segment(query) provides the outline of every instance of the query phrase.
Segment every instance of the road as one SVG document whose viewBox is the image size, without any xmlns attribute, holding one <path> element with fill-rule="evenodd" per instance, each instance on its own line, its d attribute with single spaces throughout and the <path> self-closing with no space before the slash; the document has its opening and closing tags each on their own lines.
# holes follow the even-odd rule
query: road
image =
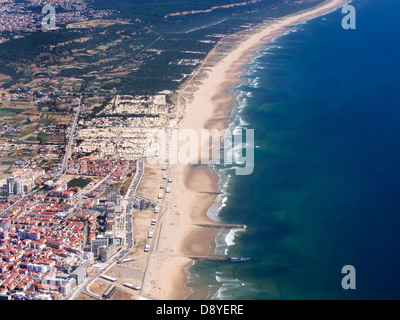
<svg viewBox="0 0 400 320">
<path fill-rule="evenodd" d="M 134 244 L 133 233 L 132 215 L 130 211 L 132 207 L 131 198 L 135 193 L 140 182 L 143 176 L 144 170 L 144 160 L 138 160 L 137 165 L 136 172 L 131 184 L 125 196 L 124 200 L 126 207 L 126 241 L 127 247 L 121 253 L 121 257 L 118 259 L 121 259 L 132 249 Z"/>
<path fill-rule="evenodd" d="M 137 162 L 137 166 L 135 175 L 129 188 L 126 193 L 125 198 L 125 200 L 127 200 L 133 196 L 136 192 L 138 186 L 142 178 L 144 171 L 144 161 L 142 160 L 138 160 Z"/>
<path fill-rule="evenodd" d="M 61 169 L 58 175 L 58 178 L 62 176 L 66 172 L 70 156 L 72 144 L 74 139 L 74 136 L 77 124 L 82 107 L 82 102 L 81 104 L 82 99 L 82 96 L 84 92 L 85 83 L 80 94 L 78 105 L 76 112 L 74 116 L 69 138 L 69 141 L 66 148 L 65 155 L 63 160 Z"/>
<path fill-rule="evenodd" d="M 6 215 L 12 211 L 15 208 L 21 204 L 25 201 L 32 199 L 32 198 L 35 194 L 41 190 L 41 187 L 40 189 L 32 191 L 17 201 L 12 205 L 8 207 L 0 213 L 0 217 L 2 217 Z"/>
</svg>

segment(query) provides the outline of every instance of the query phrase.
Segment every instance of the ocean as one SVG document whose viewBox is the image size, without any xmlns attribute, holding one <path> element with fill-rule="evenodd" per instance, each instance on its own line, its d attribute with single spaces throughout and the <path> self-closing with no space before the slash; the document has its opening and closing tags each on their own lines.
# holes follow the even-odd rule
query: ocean
<svg viewBox="0 0 400 320">
<path fill-rule="evenodd" d="M 191 268 L 188 285 L 194 292 L 187 299 L 195 299 L 201 294 L 216 300 L 321 299 L 400 299 L 400 123 L 400 19 L 400 2 L 395 0 L 356 0 L 351 3 L 357 10 L 357 30 L 343 30 L 341 23 L 344 16 L 340 9 L 290 28 L 286 34 L 265 45 L 254 60 L 247 66 L 240 85 L 232 89 L 237 97 L 237 105 L 232 112 L 234 119 L 230 127 L 255 129 L 255 170 L 250 176 L 237 176 L 232 169 L 213 167 L 220 177 L 221 194 L 208 214 L 216 221 L 233 224 L 244 224 L 247 228 L 222 231 L 216 240 L 216 255 L 243 258 L 230 262 L 195 262 Z M 345 290 L 342 286 L 342 268 L 347 265 L 354 266 L 356 288 Z"/>
</svg>

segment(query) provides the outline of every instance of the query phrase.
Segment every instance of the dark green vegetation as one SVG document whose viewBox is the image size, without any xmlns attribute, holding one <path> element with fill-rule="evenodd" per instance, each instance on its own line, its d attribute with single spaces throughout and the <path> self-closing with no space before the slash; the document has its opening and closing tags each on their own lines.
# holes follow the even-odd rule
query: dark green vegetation
<svg viewBox="0 0 400 320">
<path fill-rule="evenodd" d="M 68 185 L 67 183 L 68 188 L 78 187 L 83 188 L 88 185 L 88 184 L 92 182 L 92 179 L 75 178 L 70 181 L 69 180 Z"/>
<path fill-rule="evenodd" d="M 227 25 L 239 27 L 238 26 L 249 23 L 256 23 L 269 18 L 282 16 L 317 4 L 323 2 L 323 0 L 317 0 L 303 1 L 307 3 L 300 3 L 300 1 L 266 0 L 204 0 L 200 1 L 194 0 L 150 0 L 146 1 L 138 0 L 94 0 L 92 6 L 96 9 L 111 9 L 119 12 L 116 17 L 129 19 L 133 20 L 138 19 L 156 31 L 162 33 L 174 32 L 183 33 L 195 29 L 220 24 L 221 20 L 228 21 Z M 172 15 L 178 13 L 186 13 L 191 11 L 197 11 L 197 14 Z M 227 8 L 222 6 L 237 5 Z M 248 3 L 245 5 L 239 5 L 244 3 Z"/>
<path fill-rule="evenodd" d="M 242 2 L 245 1 L 231 0 L 204 0 L 200 1 L 192 0 L 148 0 L 144 2 L 139 0 L 95 0 L 93 7 L 100 9 L 111 9 L 120 11 L 122 16 L 131 18 L 135 17 L 143 19 L 146 18 L 150 20 L 158 22 L 161 19 L 167 14 L 178 12 L 194 10 L 204 10 L 215 6 L 219 6 Z"/>
<path fill-rule="evenodd" d="M 131 19 L 140 19 L 142 25 L 160 36 L 147 49 L 159 50 L 157 54 L 147 51 L 143 51 L 133 59 L 137 62 L 131 65 L 134 69 L 127 75 L 120 78 L 120 83 L 115 84 L 111 82 L 106 85 L 106 89 L 116 88 L 119 93 L 126 94 L 134 93 L 141 94 L 153 94 L 163 90 L 177 90 L 198 65 L 178 65 L 177 61 L 181 59 L 197 59 L 202 61 L 219 40 L 221 36 L 242 30 L 270 18 L 282 16 L 323 1 L 317 0 L 309 4 L 284 4 L 282 0 L 264 0 L 260 2 L 231 8 L 218 9 L 207 13 L 189 14 L 178 16 L 172 16 L 165 18 L 167 14 L 196 10 L 206 10 L 213 7 L 246 2 L 235 0 L 204 1 L 176 0 L 165 1 L 161 0 L 153 0 L 144 2 L 136 0 L 95 0 L 93 6 L 97 9 L 111 8 L 120 11 L 119 16 Z"/>
<path fill-rule="evenodd" d="M 94 0 L 92 6 L 96 9 L 110 9 L 118 11 L 118 18 L 139 19 L 153 27 L 158 28 L 158 32 L 169 31 L 165 28 L 179 28 L 175 30 L 183 31 L 180 26 L 191 27 L 198 27 L 200 25 L 219 18 L 231 19 L 240 15 L 239 19 L 243 20 L 247 20 L 246 23 L 257 22 L 250 19 L 264 19 L 274 16 L 281 16 L 291 11 L 292 5 L 297 11 L 299 7 L 306 7 L 311 4 L 292 3 L 295 1 L 271 0 L 262 0 L 257 2 L 246 0 L 204 0 L 200 1 L 194 0 L 149 0 L 145 1 L 139 0 Z M 172 14 L 193 11 L 207 11 L 213 8 L 217 8 L 209 12 L 201 12 L 195 15 L 184 15 L 174 17 L 168 16 Z M 223 6 L 247 3 L 245 6 L 233 6 L 229 8 L 223 8 Z M 312 3 L 319 2 L 323 2 L 317 0 Z"/>
<path fill-rule="evenodd" d="M 0 113 L 14 113 L 18 114 L 23 112 L 27 110 L 23 109 L 17 108 L 0 108 Z"/>
<path fill-rule="evenodd" d="M 150 0 L 145 2 L 137 0 L 95 0 L 90 4 L 96 9 L 115 9 L 114 19 L 125 19 L 125 23 L 90 25 L 83 28 L 64 28 L 49 32 L 36 32 L 19 39 L 14 39 L 0 44 L 0 72 L 12 78 L 3 81 L 0 86 L 7 88 L 20 83 L 27 83 L 40 76 L 47 76 L 51 79 L 64 78 L 75 78 L 87 81 L 86 98 L 95 95 L 104 97 L 94 106 L 96 111 L 101 109 L 103 104 L 112 94 L 155 94 L 164 90 L 177 90 L 187 78 L 198 66 L 223 35 L 242 30 L 268 19 L 292 13 L 322 2 L 322 0 L 311 1 L 305 4 L 288 2 L 281 0 L 264 0 L 254 3 L 192 14 L 184 13 L 193 10 L 206 10 L 219 6 L 242 3 L 246 0 Z M 189 60 L 194 63 L 182 63 L 182 59 Z M 168 14 L 183 13 L 183 15 L 167 16 Z"/>
<path fill-rule="evenodd" d="M 50 45 L 55 45 L 76 39 L 80 37 L 80 35 L 76 33 L 72 32 L 67 32 L 64 30 L 60 30 L 53 32 L 37 32 L 29 34 L 25 37 L 14 39 L 10 42 L 6 42 L 0 45 L 0 59 L 5 62 L 9 61 L 13 61 L 21 59 L 27 60 L 35 58 L 42 53 L 46 53 Z"/>
</svg>

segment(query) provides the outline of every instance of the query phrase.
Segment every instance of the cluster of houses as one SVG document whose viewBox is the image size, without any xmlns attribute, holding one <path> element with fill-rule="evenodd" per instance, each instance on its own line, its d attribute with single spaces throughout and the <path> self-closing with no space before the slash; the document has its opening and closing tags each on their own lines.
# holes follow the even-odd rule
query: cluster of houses
<svg viewBox="0 0 400 320">
<path fill-rule="evenodd" d="M 71 0 L 67 1 L 63 0 L 54 0 L 50 1 L 46 0 L 33 0 L 27 1 L 5 0 L 1 0 L 0 15 L 0 32 L 20 33 L 33 32 L 40 30 L 42 27 L 42 20 L 44 16 L 37 8 L 49 5 L 53 6 L 56 11 L 56 23 L 63 24 L 74 22 L 83 21 L 96 18 L 103 18 L 111 15 L 113 10 L 96 10 L 91 8 L 87 5 L 87 1 L 77 0 Z M 57 8 L 63 8 L 58 13 Z"/>
</svg>

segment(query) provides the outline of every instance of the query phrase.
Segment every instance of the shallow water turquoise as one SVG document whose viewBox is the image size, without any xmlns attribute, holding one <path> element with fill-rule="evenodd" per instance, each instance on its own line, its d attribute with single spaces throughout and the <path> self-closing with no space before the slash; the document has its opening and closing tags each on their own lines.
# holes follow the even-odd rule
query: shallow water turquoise
<svg viewBox="0 0 400 320">
<path fill-rule="evenodd" d="M 226 242 L 226 233 L 220 236 L 217 243 L 228 256 L 252 258 L 251 261 L 231 263 L 197 262 L 190 268 L 191 276 L 189 286 L 196 292 L 208 292 L 208 299 L 400 299 L 400 19 L 400 2 L 393 0 L 358 0 L 351 2 L 357 11 L 357 30 L 345 30 L 340 26 L 344 14 L 339 10 L 299 25 L 264 48 L 250 65 L 241 85 L 234 90 L 239 98 L 235 116 L 246 123 L 245 127 L 255 130 L 255 170 L 251 176 L 232 176 L 225 186 L 226 204 L 219 212 L 219 219 L 224 222 L 246 224 L 246 231 L 235 233 L 234 241 Z M 344 265 L 353 265 L 356 271 L 356 290 L 344 290 L 340 284 L 344 275 L 341 271 Z M 233 172 L 225 170 L 219 172 L 222 178 Z"/>
</svg>

